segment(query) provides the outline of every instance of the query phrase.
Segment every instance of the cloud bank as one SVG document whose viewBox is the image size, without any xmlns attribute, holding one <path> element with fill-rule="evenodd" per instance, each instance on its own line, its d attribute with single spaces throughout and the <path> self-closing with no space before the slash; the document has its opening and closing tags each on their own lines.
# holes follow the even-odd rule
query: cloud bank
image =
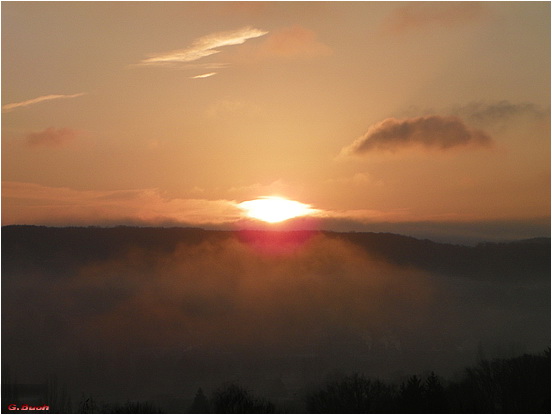
<svg viewBox="0 0 552 415">
<path fill-rule="evenodd" d="M 252 194 L 286 194 L 288 188 L 279 181 L 267 186 L 255 185 L 244 188 L 229 189 L 233 199 L 210 200 L 203 198 L 166 198 L 158 189 L 141 189 L 108 191 L 90 190 L 79 190 L 63 187 L 52 187 L 31 183 L 4 181 L 2 185 L 2 225 L 18 224 L 60 226 L 111 226 L 126 225 L 149 226 L 199 226 L 206 229 L 275 229 L 272 225 L 267 225 L 255 220 L 247 220 L 235 200 L 242 200 Z M 387 211 L 368 209 L 346 210 L 324 210 L 317 207 L 317 214 L 289 220 L 277 225 L 276 229 L 287 230 L 305 229 L 310 230 L 391 232 L 440 241 L 470 243 L 493 240 L 510 240 L 550 235 L 550 218 L 505 219 L 492 221 L 472 216 L 434 216 L 421 217 L 403 209 Z M 341 186 L 343 182 L 335 181 L 336 186 Z M 364 181 L 364 177 L 353 179 Z"/>
<path fill-rule="evenodd" d="M 50 95 L 42 96 L 32 99 L 25 101 L 15 103 L 7 104 L 2 106 L 2 110 L 6 112 L 10 111 L 17 108 L 29 106 L 35 104 L 46 101 L 60 99 L 67 99 L 79 97 L 85 95 L 85 93 L 76 93 L 78 94 L 66 95 Z"/>
<path fill-rule="evenodd" d="M 371 126 L 367 132 L 350 145 L 342 149 L 341 155 L 362 155 L 376 151 L 395 151 L 405 147 L 416 146 L 427 149 L 446 150 L 470 145 L 475 146 L 490 146 L 492 142 L 491 137 L 481 130 L 471 129 L 458 117 L 448 116 L 430 115 L 430 116 L 401 119 L 389 118 Z"/>
<path fill-rule="evenodd" d="M 158 189 L 143 189 L 112 191 L 80 190 L 61 187 L 51 187 L 28 183 L 5 181 L 2 185 L 2 199 L 4 206 L 2 213 L 3 225 L 14 224 L 40 224 L 65 226 L 69 225 L 148 224 L 198 224 L 221 223 L 239 220 L 241 213 L 233 201 L 196 199 L 165 198 Z M 48 135 L 39 136 L 37 140 L 49 140 Z"/>
</svg>

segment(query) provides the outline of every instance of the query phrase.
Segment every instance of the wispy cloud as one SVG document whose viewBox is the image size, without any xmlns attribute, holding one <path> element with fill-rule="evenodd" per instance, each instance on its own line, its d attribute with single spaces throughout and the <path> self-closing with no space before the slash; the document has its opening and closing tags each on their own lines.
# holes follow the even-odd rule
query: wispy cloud
<svg viewBox="0 0 552 415">
<path fill-rule="evenodd" d="M 51 127 L 42 131 L 29 133 L 24 138 L 25 142 L 30 146 L 35 147 L 60 147 L 74 140 L 80 132 L 67 128 L 57 128 Z"/>
<path fill-rule="evenodd" d="M 201 79 L 210 77 L 217 74 L 217 72 L 210 72 L 212 73 L 207 73 L 199 75 L 197 75 L 190 78 L 192 79 Z"/>
<path fill-rule="evenodd" d="M 493 123 L 505 121 L 525 116 L 540 119 L 546 118 L 549 114 L 549 109 L 548 111 L 532 103 L 512 103 L 505 100 L 498 102 L 492 103 L 474 102 L 466 105 L 453 108 L 453 114 L 467 118 L 475 122 L 484 123 Z"/>
<path fill-rule="evenodd" d="M 431 116 L 402 119 L 389 118 L 370 127 L 368 131 L 350 145 L 342 149 L 341 155 L 360 155 L 379 150 L 388 150 L 393 151 L 404 147 L 416 145 L 426 148 L 441 150 L 446 150 L 467 145 L 488 146 L 492 143 L 492 138 L 483 131 L 467 127 L 459 117 L 449 116 L 429 115 Z"/>
<path fill-rule="evenodd" d="M 425 2 L 409 2 L 396 8 L 387 18 L 382 27 L 384 33 L 397 35 L 425 28 L 430 28 L 438 26 L 447 27 L 464 23 L 482 16 L 485 12 L 483 4 L 479 2 Z"/>
<path fill-rule="evenodd" d="M 66 95 L 62 95 L 54 94 L 50 95 L 42 96 L 32 99 L 25 101 L 14 103 L 7 104 L 2 106 L 2 110 L 6 112 L 17 108 L 24 107 L 36 104 L 42 102 L 51 100 L 62 99 L 66 99 L 79 97 L 85 95 L 85 93 L 76 93 L 78 94 Z"/>
<path fill-rule="evenodd" d="M 383 186 L 384 184 L 382 180 L 375 178 L 372 174 L 366 173 L 355 173 L 352 177 L 347 177 L 335 178 L 326 180 L 326 184 L 327 183 L 331 185 L 344 186 L 356 186 L 360 187 L 365 186 Z"/>
<path fill-rule="evenodd" d="M 265 35 L 269 32 L 250 27 L 245 27 L 234 31 L 220 32 L 210 34 L 197 39 L 187 48 L 154 55 L 139 62 L 143 65 L 157 65 L 192 62 L 200 59 L 221 52 L 215 48 L 227 46 L 243 44 L 247 40 Z"/>
<path fill-rule="evenodd" d="M 332 53 L 331 48 L 318 40 L 316 32 L 298 25 L 283 28 L 269 36 L 259 47 L 259 55 L 266 56 L 284 58 L 290 58 L 326 56 Z"/>
</svg>

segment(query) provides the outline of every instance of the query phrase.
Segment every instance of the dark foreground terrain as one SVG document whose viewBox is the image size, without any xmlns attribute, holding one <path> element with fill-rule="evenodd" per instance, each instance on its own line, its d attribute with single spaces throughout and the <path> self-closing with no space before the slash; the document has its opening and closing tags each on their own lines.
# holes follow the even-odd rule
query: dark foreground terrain
<svg viewBox="0 0 552 415">
<path fill-rule="evenodd" d="M 42 385 L 18 385 L 10 379 L 9 369 L 4 375 L 2 387 L 3 409 L 36 412 L 28 407 L 43 410 L 45 406 L 35 402 L 35 406 L 29 405 L 29 391 L 34 387 L 32 398 L 40 402 L 49 402 L 47 412 L 54 413 L 161 413 L 165 412 L 208 413 L 289 413 L 293 412 L 322 413 L 550 413 L 550 349 L 543 354 L 522 356 L 506 359 L 483 360 L 473 367 L 466 368 L 456 380 L 444 380 L 432 372 L 425 376 L 412 375 L 406 378 L 400 385 L 370 378 L 356 373 L 349 375 L 336 375 L 316 386 L 311 386 L 299 396 L 287 400 L 277 399 L 273 401 L 257 396 L 235 383 L 221 385 L 208 398 L 200 387 L 191 402 L 186 399 L 160 400 L 117 403 L 106 403 L 82 394 L 78 403 L 73 404 L 65 386 L 60 389 L 54 376 Z"/>
<path fill-rule="evenodd" d="M 27 226 L 2 227 L 2 413 L 7 412 L 7 404 L 50 405 L 50 411 L 97 412 L 352 412 L 502 412 L 529 413 L 550 411 L 550 238 L 543 238 L 471 247 L 437 243 L 393 234 L 359 233 L 241 231 L 234 232 L 176 228 L 54 228 Z"/>
</svg>

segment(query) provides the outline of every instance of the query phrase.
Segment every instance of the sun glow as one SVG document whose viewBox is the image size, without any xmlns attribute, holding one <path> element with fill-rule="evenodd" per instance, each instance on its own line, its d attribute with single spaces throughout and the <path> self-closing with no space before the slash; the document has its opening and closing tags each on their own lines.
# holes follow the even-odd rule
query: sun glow
<svg viewBox="0 0 552 415">
<path fill-rule="evenodd" d="M 270 223 L 275 223 L 284 221 L 292 218 L 309 215 L 317 210 L 313 209 L 309 205 L 279 197 L 271 196 L 243 202 L 237 205 L 242 209 L 245 210 L 248 217 L 253 218 Z"/>
</svg>

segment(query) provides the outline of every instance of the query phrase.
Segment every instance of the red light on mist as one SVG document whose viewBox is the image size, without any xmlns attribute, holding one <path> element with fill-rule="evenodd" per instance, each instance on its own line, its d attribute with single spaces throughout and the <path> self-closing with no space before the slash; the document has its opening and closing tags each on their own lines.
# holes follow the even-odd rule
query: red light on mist
<svg viewBox="0 0 552 415">
<path fill-rule="evenodd" d="M 283 255 L 295 252 L 306 244 L 312 238 L 320 232 L 312 230 L 283 231 L 277 230 L 244 230 L 237 231 L 238 240 L 255 250 L 264 254 L 275 255 Z"/>
<path fill-rule="evenodd" d="M 284 255 L 293 253 L 302 247 L 311 239 L 320 233 L 318 227 L 320 222 L 318 218 L 312 217 L 299 217 L 276 223 L 268 223 L 252 219 L 244 219 L 234 224 L 236 228 L 236 233 L 239 241 L 249 246 L 255 251 L 265 254 L 272 255 Z"/>
</svg>

